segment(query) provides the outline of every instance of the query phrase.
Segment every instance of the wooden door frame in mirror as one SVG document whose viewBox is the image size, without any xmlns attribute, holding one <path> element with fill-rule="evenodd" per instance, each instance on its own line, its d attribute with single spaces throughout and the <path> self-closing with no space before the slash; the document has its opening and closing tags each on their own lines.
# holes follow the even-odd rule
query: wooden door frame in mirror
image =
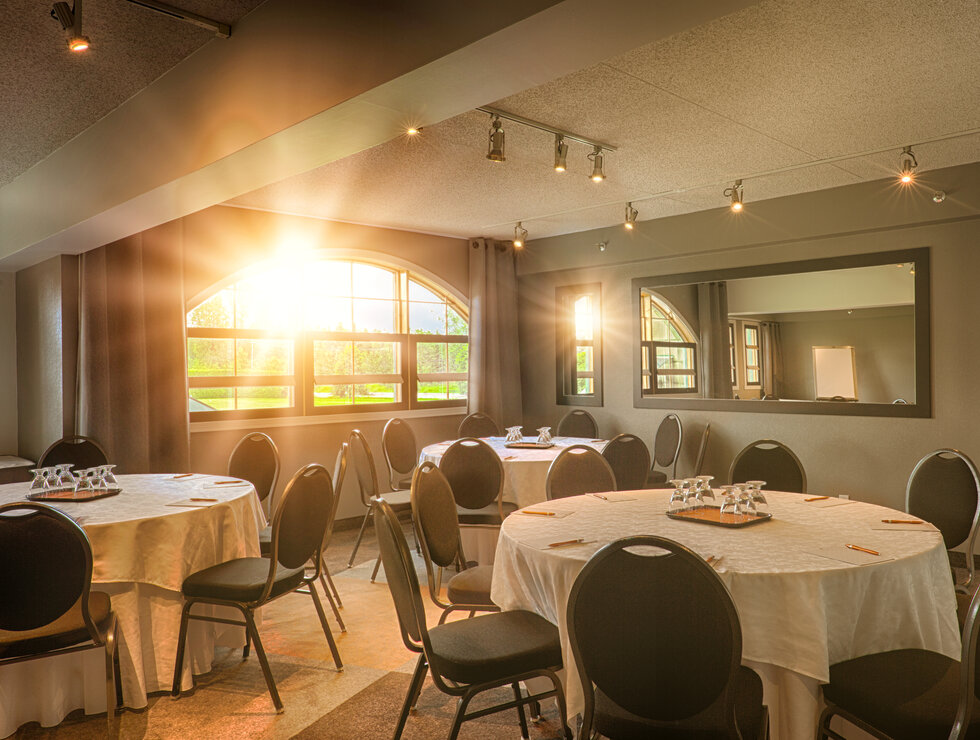
<svg viewBox="0 0 980 740">
<path fill-rule="evenodd" d="M 633 332 L 632 336 L 634 408 L 679 409 L 760 413 L 781 413 L 920 418 L 931 418 L 932 396 L 931 378 L 930 273 L 930 247 L 917 248 L 732 268 L 632 279 Z M 730 399 L 656 398 L 642 395 L 640 367 L 641 357 L 640 296 L 643 289 L 656 289 L 670 286 L 788 274 L 846 269 L 911 262 L 915 264 L 914 284 L 914 372 L 915 404 L 899 404 L 853 402 L 797 401 L 792 402 Z"/>
</svg>

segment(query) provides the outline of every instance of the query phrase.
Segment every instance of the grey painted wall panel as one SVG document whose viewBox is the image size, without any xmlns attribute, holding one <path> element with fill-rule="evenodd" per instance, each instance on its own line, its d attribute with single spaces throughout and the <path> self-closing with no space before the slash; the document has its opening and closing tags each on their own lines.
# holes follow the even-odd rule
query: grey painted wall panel
<svg viewBox="0 0 980 740">
<path fill-rule="evenodd" d="M 0 345 L 4 350 L 0 355 L 0 454 L 15 454 L 17 450 L 17 366 L 16 353 L 10 350 L 16 346 L 16 294 L 14 273 L 0 273 Z"/>
</svg>

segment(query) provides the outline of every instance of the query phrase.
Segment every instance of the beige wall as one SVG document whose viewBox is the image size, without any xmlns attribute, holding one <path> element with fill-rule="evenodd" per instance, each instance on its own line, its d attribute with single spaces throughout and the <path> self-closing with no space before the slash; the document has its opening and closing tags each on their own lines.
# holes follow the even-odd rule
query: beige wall
<svg viewBox="0 0 980 740">
<path fill-rule="evenodd" d="M 806 467 L 810 489 L 902 508 L 907 477 L 918 457 L 937 447 L 954 446 L 980 461 L 980 387 L 976 381 L 980 358 L 980 338 L 971 325 L 980 312 L 980 293 L 975 286 L 980 270 L 980 164 L 932 172 L 920 189 L 896 198 L 894 183 L 882 181 L 747 205 L 743 221 L 722 209 L 640 223 L 631 238 L 620 227 L 531 242 L 522 260 L 521 315 L 522 377 L 526 426 L 554 423 L 568 408 L 555 405 L 554 340 L 554 288 L 561 285 L 601 281 L 603 292 L 605 407 L 593 409 L 603 436 L 630 430 L 651 442 L 657 426 L 668 410 L 633 409 L 631 278 L 925 246 L 932 247 L 933 417 L 921 419 L 693 411 L 679 411 L 686 431 L 679 473 L 689 475 L 702 427 L 711 421 L 712 429 L 705 470 L 725 479 L 732 456 L 748 442 L 765 437 L 780 439 L 796 451 Z M 934 185 L 947 190 L 952 208 L 930 202 Z M 601 254 L 592 245 L 605 238 L 611 242 Z"/>
<path fill-rule="evenodd" d="M 16 353 L 8 350 L 16 345 L 16 294 L 14 273 L 0 272 L 0 347 L 8 348 L 0 356 L 0 454 L 17 454 L 17 374 Z"/>
</svg>

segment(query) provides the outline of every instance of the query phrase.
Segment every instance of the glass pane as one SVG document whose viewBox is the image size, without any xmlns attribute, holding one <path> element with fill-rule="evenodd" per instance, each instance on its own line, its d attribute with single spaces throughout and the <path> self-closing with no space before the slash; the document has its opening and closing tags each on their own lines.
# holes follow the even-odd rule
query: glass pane
<svg viewBox="0 0 980 740">
<path fill-rule="evenodd" d="M 389 374 L 401 372 L 398 366 L 398 344 L 390 342 L 354 342 L 354 374 Z"/>
<path fill-rule="evenodd" d="M 756 369 L 751 369 L 746 372 L 747 383 L 755 385 L 759 384 L 759 371 Z"/>
<path fill-rule="evenodd" d="M 298 329 L 299 313 L 299 299 L 302 291 L 297 290 L 297 273 L 291 270 L 280 269 L 268 271 L 241 281 L 236 285 L 236 328 L 257 329 L 290 332 Z"/>
<path fill-rule="evenodd" d="M 468 385 L 467 381 L 455 381 L 447 383 L 449 398 L 451 400 L 463 400 L 467 399 Z"/>
<path fill-rule="evenodd" d="M 576 394 L 582 395 L 591 394 L 593 393 L 593 378 L 577 378 L 576 386 Z"/>
<path fill-rule="evenodd" d="M 189 392 L 189 409 L 191 413 L 204 411 L 229 410 L 234 408 L 234 388 L 207 388 L 192 388 Z"/>
<path fill-rule="evenodd" d="M 758 331 L 756 328 L 746 327 L 745 330 L 745 339 L 746 345 L 758 346 Z"/>
<path fill-rule="evenodd" d="M 468 322 L 456 311 L 450 306 L 447 311 L 448 330 L 448 334 L 453 335 L 468 335 Z"/>
<path fill-rule="evenodd" d="M 314 406 L 329 406 L 350 405 L 352 402 L 353 385 L 345 384 L 347 385 L 318 385 L 314 386 Z"/>
<path fill-rule="evenodd" d="M 294 342 L 287 340 L 247 339 L 237 339 L 236 355 L 237 375 L 253 376 L 258 375 L 292 375 L 294 371 L 293 354 Z"/>
<path fill-rule="evenodd" d="M 427 401 L 446 400 L 448 397 L 447 386 L 447 382 L 425 382 L 419 381 L 417 388 L 417 397 L 419 401 Z"/>
<path fill-rule="evenodd" d="M 352 271 L 353 275 L 353 295 L 360 297 L 368 297 L 393 299 L 396 295 L 395 284 L 396 274 L 389 270 L 371 265 L 354 263 Z"/>
<path fill-rule="evenodd" d="M 446 306 L 442 303 L 437 304 L 427 303 L 415 303 L 409 302 L 409 325 L 411 333 L 420 334 L 446 334 Z"/>
<path fill-rule="evenodd" d="M 310 292 L 315 292 L 329 296 L 351 296 L 351 263 L 342 261 L 322 260 L 309 265 L 308 277 Z"/>
<path fill-rule="evenodd" d="M 693 349 L 686 347 L 656 347 L 656 366 L 659 368 L 682 369 L 693 369 L 694 365 L 694 354 Z"/>
<path fill-rule="evenodd" d="M 354 404 L 382 403 L 392 403 L 397 401 L 395 384 L 364 384 L 354 386 Z"/>
<path fill-rule="evenodd" d="M 349 298 L 339 298 L 314 292 L 306 294 L 306 328 L 317 331 L 352 331 L 352 304 Z"/>
<path fill-rule="evenodd" d="M 439 373 L 448 372 L 447 344 L 441 343 L 420 342 L 416 345 L 417 373 Z"/>
<path fill-rule="evenodd" d="M 187 315 L 187 327 L 222 328 L 234 328 L 234 292 L 231 288 L 220 291 L 190 311 Z"/>
<path fill-rule="evenodd" d="M 349 375 L 353 373 L 353 342 L 345 341 L 335 341 L 315 340 L 313 344 L 314 356 L 314 375 Z"/>
<path fill-rule="evenodd" d="M 758 367 L 760 363 L 759 362 L 759 349 L 754 349 L 746 348 L 746 365 Z"/>
<path fill-rule="evenodd" d="M 353 299 L 354 331 L 363 332 L 376 332 L 395 333 L 396 301 L 387 300 Z"/>
<path fill-rule="evenodd" d="M 234 375 L 234 339 L 227 339 L 187 338 L 187 364 L 189 377 L 210 376 L 227 376 Z"/>
<path fill-rule="evenodd" d="M 425 287 L 413 280 L 409 280 L 409 301 L 418 301 L 438 303 L 444 303 L 443 299 Z"/>
<path fill-rule="evenodd" d="M 291 386 L 259 386 L 257 387 L 244 387 L 236 388 L 236 408 L 241 409 L 285 408 L 293 406 L 293 390 Z"/>
<path fill-rule="evenodd" d="M 593 318 L 592 299 L 590 295 L 585 295 L 578 298 L 574 304 L 575 336 L 576 340 L 589 339 L 593 339 Z"/>
<path fill-rule="evenodd" d="M 576 349 L 576 370 L 581 371 L 590 371 L 594 370 L 594 355 L 592 347 L 577 346 Z"/>
<path fill-rule="evenodd" d="M 694 389 L 694 380 L 693 376 L 687 375 L 657 375 L 657 387 L 660 389 Z"/>
<path fill-rule="evenodd" d="M 468 372 L 468 353 L 469 345 L 466 343 L 452 343 L 448 345 L 449 372 L 458 373 Z"/>
</svg>

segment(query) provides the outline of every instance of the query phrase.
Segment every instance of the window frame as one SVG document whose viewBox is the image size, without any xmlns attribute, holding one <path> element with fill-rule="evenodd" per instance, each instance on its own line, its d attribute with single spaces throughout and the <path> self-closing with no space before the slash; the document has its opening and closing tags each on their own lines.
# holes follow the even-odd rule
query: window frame
<svg viewBox="0 0 980 740">
<path fill-rule="evenodd" d="M 742 320 L 741 325 L 742 368 L 744 380 L 744 388 L 749 389 L 758 389 L 762 388 L 763 367 L 761 323 L 753 320 Z M 752 348 L 756 351 L 758 359 L 758 365 L 750 364 L 748 360 L 749 352 Z M 757 344 L 751 346 L 748 342 L 748 332 L 751 328 L 756 332 Z M 757 381 L 749 381 L 750 374 L 753 369 L 756 373 Z"/>
<path fill-rule="evenodd" d="M 556 403 L 562 405 L 600 407 L 604 405 L 603 388 L 602 304 L 601 282 L 560 286 L 555 288 L 556 326 Z M 592 340 L 577 340 L 575 329 L 575 302 L 585 296 L 591 297 L 592 305 Z M 577 366 L 577 346 L 592 346 L 593 366 L 592 371 L 578 371 Z M 591 377 L 593 392 L 588 394 L 577 392 L 577 380 L 581 377 Z"/>
<path fill-rule="evenodd" d="M 638 330 L 637 334 L 638 348 L 635 367 L 636 389 L 640 397 L 649 399 L 667 395 L 691 397 L 700 394 L 700 343 L 696 334 L 679 313 L 663 295 L 654 290 L 644 289 L 639 292 L 636 317 Z M 684 341 L 675 341 L 643 339 L 646 330 L 645 323 L 649 318 L 644 312 L 644 299 L 653 304 L 658 312 L 662 314 Z M 690 349 L 692 353 L 692 367 L 678 370 L 674 369 L 667 371 L 656 368 L 655 358 L 657 347 Z M 692 375 L 694 379 L 694 388 L 657 388 L 657 378 L 661 375 L 681 375 Z M 643 362 L 645 355 L 648 359 L 649 369 L 644 369 Z M 645 378 L 649 378 L 649 389 L 643 387 Z"/>
<path fill-rule="evenodd" d="M 187 340 L 192 338 L 215 339 L 275 339 L 293 342 L 293 375 L 269 376 L 187 376 L 189 398 L 193 387 L 211 387 L 286 386 L 291 389 L 293 404 L 285 407 L 199 411 L 188 411 L 190 423 L 285 417 L 327 417 L 361 413 L 442 409 L 465 409 L 468 403 L 469 387 L 463 399 L 418 400 L 419 376 L 437 375 L 449 382 L 468 382 L 468 373 L 417 373 L 417 347 L 419 343 L 429 342 L 442 344 L 469 343 L 469 310 L 463 299 L 424 270 L 399 260 L 350 254 L 317 253 L 310 261 L 332 261 L 364 264 L 393 272 L 396 290 L 391 300 L 396 306 L 396 332 L 327 331 L 301 328 L 291 332 L 255 329 L 187 327 L 187 316 L 205 301 L 279 261 L 267 261 L 236 273 L 215 284 L 188 302 L 185 312 L 185 374 L 188 370 Z M 314 372 L 314 341 L 389 342 L 395 344 L 398 355 L 397 372 L 377 375 L 316 376 Z M 467 322 L 467 334 L 417 334 L 409 332 L 409 281 L 414 281 L 440 298 Z M 360 385 L 359 379 L 369 382 L 389 382 L 395 384 L 397 401 L 387 403 L 355 403 L 325 406 L 315 406 L 315 385 L 332 384 Z M 333 379 L 335 383 L 317 383 L 318 379 Z"/>
</svg>

